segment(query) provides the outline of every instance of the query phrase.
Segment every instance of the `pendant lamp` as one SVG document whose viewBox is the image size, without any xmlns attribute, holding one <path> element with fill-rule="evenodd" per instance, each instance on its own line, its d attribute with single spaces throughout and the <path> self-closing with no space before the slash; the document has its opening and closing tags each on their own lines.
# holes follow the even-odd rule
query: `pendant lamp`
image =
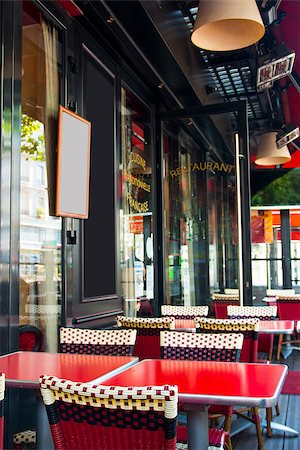
<svg viewBox="0 0 300 450">
<path fill-rule="evenodd" d="M 200 0 L 198 11 L 191 39 L 196 46 L 206 50 L 217 51 L 229 51 L 243 48 L 251 45 L 257 42 L 264 35 L 265 31 L 264 25 L 255 0 Z"/>
<path fill-rule="evenodd" d="M 271 132 L 262 135 L 258 148 L 257 154 L 255 162 L 257 165 L 266 166 L 274 165 L 283 164 L 291 160 L 291 156 L 288 149 L 286 145 L 278 149 L 276 143 L 277 131 Z"/>
</svg>

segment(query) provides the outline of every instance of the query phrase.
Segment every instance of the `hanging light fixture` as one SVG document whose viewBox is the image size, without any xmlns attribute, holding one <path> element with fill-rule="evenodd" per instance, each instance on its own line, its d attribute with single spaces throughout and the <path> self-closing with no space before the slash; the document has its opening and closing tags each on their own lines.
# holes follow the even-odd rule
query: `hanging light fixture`
<svg viewBox="0 0 300 450">
<path fill-rule="evenodd" d="M 229 51 L 243 48 L 252 45 L 262 38 L 265 32 L 265 28 L 255 0 L 200 0 L 198 11 L 191 39 L 194 44 L 199 47 L 207 50 L 216 51 Z"/>
<path fill-rule="evenodd" d="M 262 135 L 258 148 L 257 154 L 255 162 L 258 165 L 266 166 L 283 164 L 291 160 L 291 156 L 289 152 L 288 147 L 285 145 L 278 149 L 276 143 L 277 131 L 271 132 Z"/>
</svg>

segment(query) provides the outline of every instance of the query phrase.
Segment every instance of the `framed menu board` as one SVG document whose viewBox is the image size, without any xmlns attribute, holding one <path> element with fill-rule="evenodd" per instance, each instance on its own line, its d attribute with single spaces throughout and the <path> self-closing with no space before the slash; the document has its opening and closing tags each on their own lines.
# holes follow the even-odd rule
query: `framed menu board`
<svg viewBox="0 0 300 450">
<path fill-rule="evenodd" d="M 73 112 L 60 105 L 59 111 L 58 124 L 58 143 L 57 166 L 56 199 L 56 215 L 60 216 L 78 218 L 84 219 L 88 218 L 89 185 L 90 167 L 90 147 L 91 123 Z"/>
</svg>

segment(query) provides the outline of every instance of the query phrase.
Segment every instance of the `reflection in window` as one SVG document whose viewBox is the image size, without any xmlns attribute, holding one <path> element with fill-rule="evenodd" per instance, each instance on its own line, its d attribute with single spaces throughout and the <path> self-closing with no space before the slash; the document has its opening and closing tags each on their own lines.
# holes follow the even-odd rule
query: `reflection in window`
<svg viewBox="0 0 300 450">
<path fill-rule="evenodd" d="M 121 168 L 122 192 L 120 210 L 121 256 L 122 291 L 124 300 L 125 314 L 132 315 L 151 315 L 151 302 L 154 296 L 153 246 L 152 193 L 152 166 L 150 132 L 150 113 L 140 101 L 130 92 L 122 88 L 121 121 L 121 137 L 122 141 L 121 156 Z"/>
<path fill-rule="evenodd" d="M 166 252 L 168 265 L 166 273 L 166 302 L 170 304 L 189 306 L 200 303 L 200 297 L 206 287 L 206 271 L 202 266 L 207 265 L 206 256 L 206 238 L 205 195 L 206 164 L 203 160 L 203 150 L 185 131 L 182 127 L 172 123 L 165 125 L 164 134 L 164 159 L 165 169 L 164 192 L 166 243 Z"/>
<path fill-rule="evenodd" d="M 58 66 L 58 38 L 57 31 L 41 17 L 39 12 L 31 2 L 24 2 L 22 35 L 23 39 L 22 52 L 22 112 L 21 135 L 21 202 L 20 235 L 20 324 L 29 324 L 37 327 L 43 332 L 43 345 L 42 350 L 56 352 L 57 346 L 58 327 L 60 323 L 61 283 L 61 219 L 49 216 L 49 187 L 53 192 L 53 166 L 55 161 L 52 155 L 55 146 L 56 124 L 55 119 L 58 109 L 58 81 L 59 77 Z"/>
</svg>

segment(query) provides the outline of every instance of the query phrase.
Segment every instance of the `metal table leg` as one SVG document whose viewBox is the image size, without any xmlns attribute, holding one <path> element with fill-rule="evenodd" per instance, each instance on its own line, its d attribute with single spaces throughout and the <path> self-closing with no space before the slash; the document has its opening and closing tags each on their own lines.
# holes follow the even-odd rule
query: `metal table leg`
<svg viewBox="0 0 300 450">
<path fill-rule="evenodd" d="M 208 449 L 209 442 L 208 439 L 208 405 L 185 405 L 185 410 L 187 411 L 188 425 L 188 450 L 204 450 Z"/>
</svg>

